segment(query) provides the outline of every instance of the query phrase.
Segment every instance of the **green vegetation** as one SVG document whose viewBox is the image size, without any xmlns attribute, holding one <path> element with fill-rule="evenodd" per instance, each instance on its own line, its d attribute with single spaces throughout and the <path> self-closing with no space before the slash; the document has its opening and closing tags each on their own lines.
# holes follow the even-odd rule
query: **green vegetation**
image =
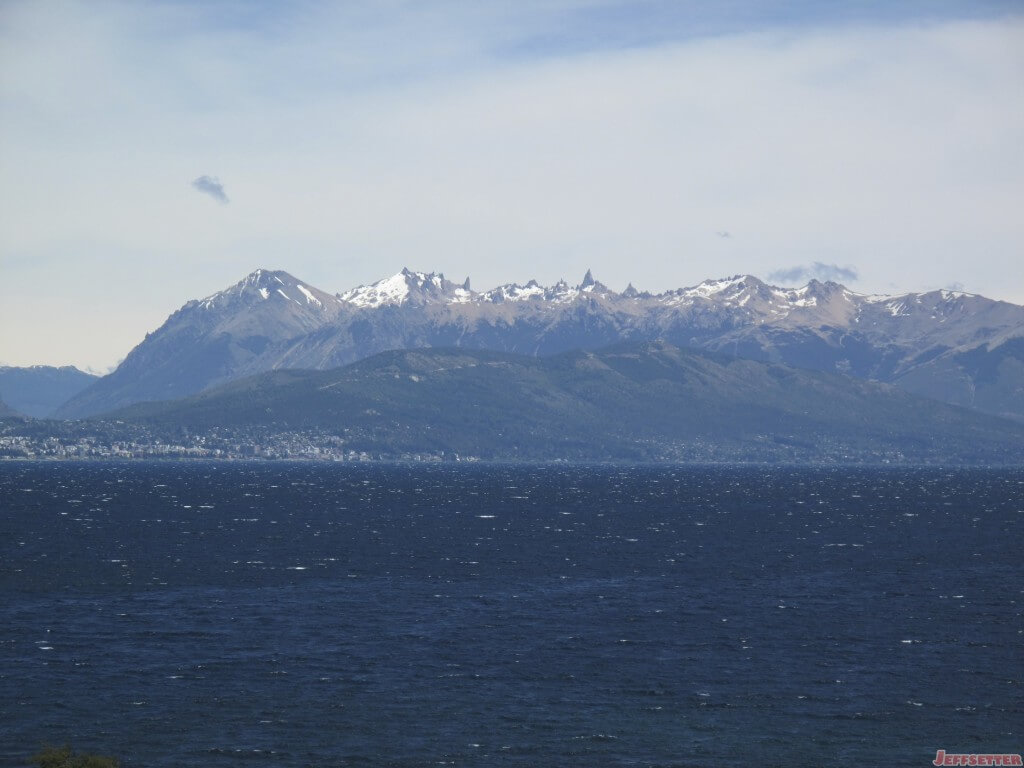
<svg viewBox="0 0 1024 768">
<path fill-rule="evenodd" d="M 75 755 L 67 744 L 62 747 L 45 746 L 42 751 L 33 757 L 34 764 L 40 768 L 118 768 L 120 762 L 115 758 L 81 753 Z"/>
<path fill-rule="evenodd" d="M 646 342 L 540 358 L 468 349 L 427 349 L 387 352 L 339 369 L 327 371 L 277 371 L 237 381 L 183 400 L 136 404 L 97 421 L 0 420 L 0 458 L 111 458 L 144 457 L 439 460 L 675 462 L 890 463 L 1001 465 L 1024 462 L 1024 424 L 909 395 L 892 387 L 832 374 L 678 348 L 664 342 Z"/>
<path fill-rule="evenodd" d="M 135 404 L 111 416 L 157 431 L 260 428 L 271 432 L 320 430 L 338 437 L 347 449 L 383 456 L 428 453 L 501 460 L 738 461 L 857 463 L 894 462 L 1000 464 L 1019 462 L 1024 454 L 1024 425 L 913 396 L 888 386 L 827 373 L 679 348 L 664 342 L 624 343 L 593 352 L 575 351 L 544 358 L 468 349 L 426 349 L 386 352 L 339 369 L 327 371 L 277 371 L 237 381 L 179 401 Z"/>
</svg>

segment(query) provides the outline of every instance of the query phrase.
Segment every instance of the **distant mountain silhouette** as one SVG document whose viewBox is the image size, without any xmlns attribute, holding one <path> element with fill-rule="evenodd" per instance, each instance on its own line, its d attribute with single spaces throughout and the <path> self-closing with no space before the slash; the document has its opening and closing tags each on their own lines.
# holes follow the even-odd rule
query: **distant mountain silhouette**
<svg viewBox="0 0 1024 768">
<path fill-rule="evenodd" d="M 40 365 L 27 367 L 0 366 L 0 396 L 11 408 L 24 415 L 39 418 L 49 417 L 60 405 L 76 395 L 101 377 L 84 372 L 72 366 L 57 367 Z"/>
</svg>

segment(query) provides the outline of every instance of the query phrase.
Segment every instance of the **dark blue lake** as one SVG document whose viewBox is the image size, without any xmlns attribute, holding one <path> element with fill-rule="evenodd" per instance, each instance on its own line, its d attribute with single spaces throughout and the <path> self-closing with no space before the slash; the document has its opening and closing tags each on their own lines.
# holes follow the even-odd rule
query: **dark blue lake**
<svg viewBox="0 0 1024 768">
<path fill-rule="evenodd" d="M 44 741 L 117 756 L 131 766 L 767 766 L 930 765 L 936 751 L 1020 753 L 1024 747 L 1024 470 L 660 468 L 214 464 L 0 463 L 0 766 L 23 766 Z"/>
</svg>

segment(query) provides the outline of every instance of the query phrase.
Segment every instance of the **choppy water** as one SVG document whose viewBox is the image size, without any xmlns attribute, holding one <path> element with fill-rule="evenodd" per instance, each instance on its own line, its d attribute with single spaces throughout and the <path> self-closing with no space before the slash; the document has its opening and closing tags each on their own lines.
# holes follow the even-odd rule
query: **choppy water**
<svg viewBox="0 0 1024 768">
<path fill-rule="evenodd" d="M 1019 752 L 1024 748 L 1024 571 L 1021 566 L 1024 471 L 432 467 L 191 464 L 7 464 L 0 464 L 0 765 L 19 766 L 45 740 L 123 757 L 126 766 L 748 766 L 929 765 L 936 751 Z"/>
</svg>

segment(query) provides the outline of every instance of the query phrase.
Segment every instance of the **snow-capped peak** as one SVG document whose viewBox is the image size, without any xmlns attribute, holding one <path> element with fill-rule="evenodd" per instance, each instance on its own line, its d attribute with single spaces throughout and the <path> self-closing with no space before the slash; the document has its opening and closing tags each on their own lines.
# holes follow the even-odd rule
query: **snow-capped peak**
<svg viewBox="0 0 1024 768">
<path fill-rule="evenodd" d="M 260 268 L 254 271 L 231 287 L 211 295 L 198 302 L 200 308 L 209 310 L 237 304 L 238 302 L 253 303 L 280 301 L 288 301 L 300 306 L 323 310 L 328 303 L 338 304 L 336 300 L 318 289 L 305 285 L 286 272 L 278 270 L 268 270 Z"/>
<path fill-rule="evenodd" d="M 525 286 L 514 283 L 499 286 L 480 295 L 482 299 L 494 303 L 498 303 L 506 301 L 524 301 L 532 299 L 541 299 L 545 298 L 546 289 L 540 286 L 537 281 L 531 279 Z"/>
<path fill-rule="evenodd" d="M 338 295 L 340 300 L 357 306 L 373 308 L 388 304 L 399 305 L 406 299 L 409 291 L 406 279 L 406 270 L 367 286 L 360 286 Z"/>
<path fill-rule="evenodd" d="M 746 276 L 741 275 L 737 275 L 728 278 L 714 279 L 709 279 L 688 290 L 688 292 L 701 297 L 708 297 L 734 289 L 746 280 Z"/>
<path fill-rule="evenodd" d="M 750 276 L 737 275 L 726 278 L 706 280 L 695 286 L 673 290 L 660 294 L 658 298 L 669 304 L 691 304 L 696 300 L 708 300 L 734 296 L 743 292 L 745 288 L 758 287 L 764 285 L 758 280 Z"/>
<path fill-rule="evenodd" d="M 590 269 L 588 269 L 580 285 L 577 290 L 582 293 L 609 294 L 613 293 L 609 288 L 599 281 L 594 278 Z"/>
<path fill-rule="evenodd" d="M 399 273 L 367 286 L 361 286 L 337 295 L 340 300 L 360 308 L 377 308 L 383 306 L 399 306 L 407 303 L 420 304 L 442 301 L 461 303 L 471 300 L 475 294 L 469 287 L 469 278 L 461 286 L 448 281 L 442 273 L 432 273 L 415 272 L 404 267 Z"/>
<path fill-rule="evenodd" d="M 257 269 L 235 285 L 191 305 L 206 309 L 235 307 L 286 306 L 307 316 L 310 322 L 321 322 L 346 309 L 366 310 L 390 307 L 435 307 L 459 305 L 521 304 L 531 314 L 547 305 L 570 307 L 577 302 L 610 304 L 632 314 L 658 307 L 671 313 L 732 313 L 743 322 L 769 323 L 820 322 L 840 325 L 871 311 L 873 316 L 902 317 L 925 312 L 939 316 L 965 311 L 962 305 L 974 295 L 948 289 L 901 296 L 870 296 L 859 294 L 831 281 L 812 280 L 802 287 L 782 287 L 771 285 L 749 274 L 706 280 L 694 286 L 654 294 L 639 291 L 630 285 L 620 294 L 597 281 L 589 268 L 579 284 L 573 285 L 562 279 L 548 287 L 530 279 L 526 284 L 510 283 L 480 293 L 471 290 L 469 278 L 459 284 L 448 280 L 439 272 L 417 272 L 404 268 L 392 276 L 332 296 L 303 283 L 284 271 Z"/>
</svg>

